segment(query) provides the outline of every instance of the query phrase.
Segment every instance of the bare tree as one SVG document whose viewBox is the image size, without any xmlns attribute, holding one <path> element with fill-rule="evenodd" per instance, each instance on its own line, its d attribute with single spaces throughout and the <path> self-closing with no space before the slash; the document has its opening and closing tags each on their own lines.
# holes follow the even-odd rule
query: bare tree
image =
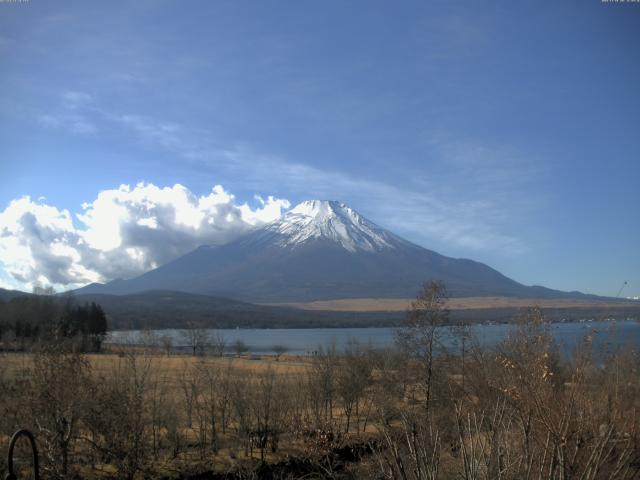
<svg viewBox="0 0 640 480">
<path fill-rule="evenodd" d="M 288 347 L 285 345 L 281 344 L 277 344 L 272 347 L 272 349 L 276 355 L 276 361 L 278 361 L 282 355 L 286 353 L 288 351 Z"/>
<path fill-rule="evenodd" d="M 178 384 L 183 397 L 183 403 L 185 410 L 187 427 L 191 428 L 193 423 L 193 416 L 195 404 L 199 393 L 199 388 L 198 379 L 192 366 L 188 364 L 185 364 L 180 373 L 178 380 Z"/>
<path fill-rule="evenodd" d="M 287 405 L 289 398 L 285 382 L 269 367 L 267 371 L 259 374 L 254 386 L 251 398 L 251 407 L 254 430 L 253 428 L 251 441 L 255 443 L 260 451 L 260 459 L 264 460 L 268 445 L 274 454 L 278 449 L 280 436 L 285 431 L 285 417 L 288 409 Z"/>
<path fill-rule="evenodd" d="M 159 457 L 162 441 L 164 437 L 168 436 L 173 417 L 175 417 L 175 407 L 172 403 L 172 395 L 170 395 L 171 378 L 166 371 L 157 366 L 153 366 L 150 371 L 150 375 L 147 401 L 146 401 L 149 413 L 151 444 L 154 459 L 157 460 Z"/>
<path fill-rule="evenodd" d="M 80 421 L 83 416 L 89 394 L 90 374 L 90 365 L 84 356 L 73 351 L 68 343 L 55 345 L 47 345 L 42 351 L 35 353 L 31 393 L 29 397 L 33 416 L 44 447 L 43 452 L 48 460 L 47 465 L 53 477 L 66 477 L 69 472 L 69 458 L 73 445 L 79 434 Z"/>
<path fill-rule="evenodd" d="M 434 427 L 432 422 L 425 423 L 421 421 L 425 416 L 421 414 L 417 416 L 409 410 L 405 410 L 400 413 L 398 429 L 387 425 L 381 426 L 382 446 L 378 451 L 379 466 L 383 478 L 409 480 L 437 480 L 440 476 L 441 441 L 438 429 Z"/>
<path fill-rule="evenodd" d="M 217 388 L 218 392 L 217 399 L 217 410 L 219 413 L 222 433 L 226 434 L 230 419 L 231 414 L 230 413 L 231 408 L 230 403 L 232 384 L 232 379 L 235 373 L 232 367 L 231 358 L 219 376 L 219 382 Z"/>
<path fill-rule="evenodd" d="M 338 371 L 337 382 L 337 393 L 340 398 L 346 422 L 345 429 L 345 433 L 349 432 L 352 418 L 355 416 L 357 432 L 359 429 L 360 411 L 361 403 L 367 388 L 371 384 L 372 365 L 366 352 L 361 349 L 357 342 L 350 342 L 345 351 Z"/>
<path fill-rule="evenodd" d="M 32 293 L 36 295 L 48 296 L 52 296 L 56 294 L 56 290 L 52 286 L 44 287 L 39 285 L 35 285 L 32 289 Z"/>
<path fill-rule="evenodd" d="M 335 344 L 327 349 L 320 347 L 317 354 L 313 358 L 311 366 L 307 374 L 307 394 L 313 420 L 316 429 L 325 430 L 333 430 L 333 413 L 336 396 L 338 363 Z"/>
<path fill-rule="evenodd" d="M 239 357 L 248 350 L 248 348 L 246 344 L 243 340 L 239 339 L 234 342 L 233 347 L 236 354 Z"/>
<path fill-rule="evenodd" d="M 243 442 L 245 456 L 249 456 L 252 452 L 251 433 L 254 429 L 253 420 L 251 413 L 251 388 L 252 390 L 251 380 L 248 376 L 246 370 L 236 371 L 231 380 L 230 399 L 230 404 L 233 409 L 235 428 L 239 437 Z"/>
<path fill-rule="evenodd" d="M 220 389 L 221 378 L 223 374 L 218 365 L 210 361 L 200 361 L 195 367 L 195 374 L 197 377 L 197 382 L 200 387 L 200 393 L 196 399 L 196 408 L 197 414 L 200 420 L 199 437 L 202 452 L 207 443 L 210 445 L 214 453 L 217 453 L 219 446 L 219 420 L 220 414 L 218 410 L 220 405 L 219 398 L 221 394 Z"/>
<path fill-rule="evenodd" d="M 161 345 L 163 350 L 168 357 L 171 353 L 173 345 L 173 340 L 171 336 L 167 335 L 163 335 L 159 337 L 160 345 Z"/>
<path fill-rule="evenodd" d="M 148 329 L 144 329 L 141 333 L 139 339 L 140 345 L 149 353 L 156 352 L 160 344 L 160 339 L 157 334 L 153 331 Z"/>
<path fill-rule="evenodd" d="M 211 336 L 211 343 L 213 350 L 214 355 L 220 357 L 224 356 L 224 354 L 226 347 L 226 340 L 223 333 L 217 329 Z"/>
<path fill-rule="evenodd" d="M 113 369 L 95 380 L 90 412 L 85 418 L 85 425 L 88 432 L 86 439 L 98 453 L 101 458 L 108 458 L 117 470 L 117 477 L 132 480 L 145 465 L 149 454 L 149 447 L 147 433 L 150 423 L 147 407 L 151 367 L 151 357 L 126 354 L 113 365 Z"/>
<path fill-rule="evenodd" d="M 406 325 L 397 331 L 397 342 L 399 346 L 417 361 L 420 367 L 421 384 L 423 388 L 425 411 L 428 415 L 432 397 L 434 356 L 440 344 L 440 337 L 439 328 L 448 323 L 449 313 L 446 304 L 448 298 L 445 284 L 439 281 L 428 281 L 424 285 L 411 305 L 407 315 Z"/>
<path fill-rule="evenodd" d="M 199 327 L 192 323 L 188 323 L 187 328 L 181 331 L 182 338 L 191 349 L 194 356 L 198 354 L 203 354 L 210 342 L 210 336 L 207 329 Z"/>
</svg>

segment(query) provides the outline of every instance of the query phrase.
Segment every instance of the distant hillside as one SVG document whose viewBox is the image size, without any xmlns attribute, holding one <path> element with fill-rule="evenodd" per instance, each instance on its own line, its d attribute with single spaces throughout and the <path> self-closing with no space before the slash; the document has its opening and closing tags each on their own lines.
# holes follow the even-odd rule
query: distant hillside
<svg viewBox="0 0 640 480">
<path fill-rule="evenodd" d="M 213 328 L 290 328 L 335 327 L 386 325 L 396 324 L 405 315 L 397 312 L 368 312 L 364 313 L 317 311 L 307 311 L 293 308 L 258 305 L 217 297 L 173 291 L 150 291 L 127 295 L 89 294 L 75 295 L 79 302 L 96 302 L 103 306 L 108 316 L 110 329 L 139 329 L 184 328 L 191 324 Z"/>
<path fill-rule="evenodd" d="M 628 308 L 632 309 L 640 307 L 640 302 L 614 298 L 586 296 L 576 298 L 533 298 L 511 297 L 458 297 L 450 298 L 447 302 L 447 308 L 454 311 L 511 308 L 515 309 L 536 306 L 547 309 L 570 309 L 609 308 L 615 310 Z M 346 311 L 365 312 L 384 311 L 391 312 L 406 311 L 414 299 L 410 298 L 400 299 L 376 298 L 355 298 L 320 301 L 271 304 L 272 306 L 291 307 L 305 310 L 328 311 Z"/>
<path fill-rule="evenodd" d="M 78 295 L 77 299 L 82 302 L 94 301 L 102 305 L 108 316 L 110 329 L 139 329 L 186 328 L 190 323 L 211 328 L 296 328 L 392 326 L 401 324 L 405 317 L 405 311 L 333 311 L 305 310 L 287 307 L 257 305 L 216 297 L 172 291 L 150 291 L 128 295 L 106 295 L 102 294 Z M 640 318 L 640 302 L 633 303 L 625 302 L 616 303 L 578 302 L 574 304 L 560 302 L 543 304 L 543 311 L 549 320 L 555 321 L 594 318 Z M 528 302 L 518 302 L 511 305 L 498 303 L 494 306 L 487 304 L 480 308 L 469 305 L 451 310 L 451 323 L 466 322 L 511 322 L 523 308 L 537 303 L 534 298 Z"/>
<path fill-rule="evenodd" d="M 13 298 L 23 296 L 31 295 L 30 293 L 14 290 L 9 290 L 0 288 L 0 301 L 4 301 L 5 302 L 10 300 Z"/>
<path fill-rule="evenodd" d="M 77 303 L 95 302 L 101 305 L 107 315 L 109 330 L 184 328 L 194 324 L 210 328 L 282 328 L 349 327 L 392 326 L 401 324 L 405 317 L 404 309 L 385 301 L 377 303 L 378 311 L 373 310 L 368 302 L 357 301 L 348 303 L 340 301 L 335 304 L 328 302 L 299 306 L 308 310 L 285 306 L 258 305 L 217 297 L 173 291 L 150 291 L 127 295 L 87 294 L 75 296 Z M 492 304 L 476 299 L 457 299 L 451 307 L 451 323 L 466 322 L 510 322 L 523 307 L 539 304 L 549 320 L 573 320 L 589 318 L 640 318 L 640 302 L 540 302 L 535 299 L 499 301 Z M 11 298 L 34 295 L 25 292 L 0 290 L 0 300 L 9 302 Z M 335 310 L 336 308 L 355 309 L 360 311 Z M 396 311 L 382 311 L 391 308 Z"/>
</svg>

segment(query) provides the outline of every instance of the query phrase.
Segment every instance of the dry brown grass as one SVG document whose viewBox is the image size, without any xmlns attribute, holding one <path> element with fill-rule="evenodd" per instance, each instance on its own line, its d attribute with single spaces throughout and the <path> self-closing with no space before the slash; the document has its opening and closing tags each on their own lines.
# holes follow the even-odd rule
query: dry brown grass
<svg viewBox="0 0 640 480">
<path fill-rule="evenodd" d="M 464 297 L 448 299 L 447 307 L 453 310 L 506 308 L 524 308 L 532 306 L 537 306 L 541 308 L 573 308 L 618 307 L 625 305 L 633 306 L 638 303 L 619 301 L 584 299 L 548 299 L 526 298 L 494 297 Z M 272 304 L 271 305 L 287 306 L 307 310 L 338 311 L 368 312 L 381 311 L 406 311 L 413 299 L 405 298 L 358 298 L 354 299 L 341 299 L 307 302 L 299 302 Z"/>
<path fill-rule="evenodd" d="M 161 354 L 159 349 L 113 347 L 108 353 L 86 355 L 92 371 L 87 383 L 91 395 L 79 406 L 82 417 L 74 446 L 73 469 L 84 478 L 126 478 L 115 454 L 105 460 L 101 452 L 108 447 L 118 453 L 122 442 L 126 446 L 137 417 L 129 412 L 141 411 L 140 466 L 131 479 L 173 477 L 212 470 L 221 473 L 256 467 L 262 459 L 273 464 L 295 458 L 323 466 L 329 457 L 347 445 L 373 445 L 373 450 L 352 467 L 356 478 L 435 479 L 433 465 L 441 472 L 436 478 L 478 480 L 527 478 L 527 470 L 550 472 L 538 478 L 557 480 L 571 477 L 558 475 L 556 466 L 565 461 L 568 471 L 601 470 L 607 474 L 581 477 L 592 480 L 603 478 L 631 480 L 640 472 L 640 441 L 638 419 L 638 357 L 635 351 L 620 351 L 601 367 L 593 363 L 591 344 L 587 340 L 572 364 L 556 358 L 554 344 L 538 311 L 523 319 L 518 331 L 496 350 L 470 349 L 465 357 L 437 357 L 431 377 L 424 377 L 424 364 L 404 352 L 329 352 L 313 357 L 281 356 L 209 357 Z M 33 367 L 36 354 L 0 353 L 0 380 L 7 379 L 6 386 L 31 384 L 30 397 L 57 381 L 60 392 L 67 393 L 65 376 L 38 376 Z M 14 390 L 14 400 L 4 405 L 22 420 L 49 411 L 50 404 L 38 402 L 35 410 L 26 408 L 32 400 L 17 401 L 20 390 Z M 363 375 L 358 365 L 367 368 L 355 415 L 346 402 Z M 277 451 L 257 446 L 260 432 L 274 432 L 279 440 Z M 12 426 L 7 422 L 0 434 L 0 451 L 5 448 Z M 402 463 L 404 471 L 416 472 L 419 463 L 423 474 L 404 477 L 393 469 Z M 226 431 L 219 400 L 228 397 Z M 590 452 L 606 446 L 602 459 L 591 460 Z M 433 389 L 431 404 L 426 401 L 425 378 Z M 105 439 L 120 439 L 115 449 Z M 46 435 L 40 430 L 41 445 L 46 445 Z M 334 478 L 355 478 L 344 472 Z M 218 440 L 212 447 L 212 431 Z M 110 429 L 111 425 L 125 425 L 119 429 Z M 112 406 L 127 405 L 124 410 Z"/>
<path fill-rule="evenodd" d="M 168 399 L 176 417 L 180 418 L 179 429 L 183 444 L 182 450 L 176 458 L 172 459 L 164 457 L 158 461 L 156 467 L 160 472 L 167 465 L 167 473 L 173 473 L 176 467 L 191 470 L 212 470 L 223 472 L 237 467 L 244 462 L 250 462 L 259 457 L 257 450 L 253 451 L 251 457 L 245 457 L 242 447 L 242 440 L 236 431 L 236 422 L 232 420 L 226 434 L 220 436 L 222 447 L 215 456 L 202 457 L 202 452 L 196 447 L 198 440 L 195 417 L 193 428 L 186 426 L 184 418 L 184 394 L 181 382 L 195 374 L 198 365 L 204 361 L 208 367 L 219 367 L 222 372 L 230 367 L 234 378 L 247 374 L 247 378 L 256 380 L 269 372 L 289 379 L 298 378 L 310 369 L 310 359 L 285 354 L 278 358 L 274 355 L 231 357 L 198 356 L 175 354 L 169 355 L 145 351 L 141 348 L 111 347 L 111 351 L 100 354 L 84 354 L 90 365 L 94 379 L 111 377 L 116 372 L 124 372 L 123 367 L 133 352 L 141 366 L 149 362 L 150 369 L 148 381 L 152 383 L 154 378 L 160 380 L 161 394 Z M 27 352 L 5 352 L 0 354 L 1 373 L 5 378 L 33 379 L 36 354 Z M 274 453 L 265 451 L 265 460 L 269 462 L 280 462 L 291 456 L 305 456 L 306 444 L 300 439 L 286 437 L 283 448 Z M 75 465 L 88 478 L 112 477 L 116 472 L 113 465 L 105 464 L 95 465 Z M 89 451 L 88 445 L 78 441 L 77 446 L 79 455 L 86 455 Z M 5 451 L 9 437 L 0 433 L 0 451 Z M 339 416 L 340 412 L 336 406 L 335 415 Z M 0 475 L 3 468 L 0 463 Z"/>
<path fill-rule="evenodd" d="M 275 356 L 266 356 L 253 357 L 247 356 L 239 357 L 209 357 L 185 355 L 172 355 L 150 354 L 154 367 L 171 377 L 174 373 L 176 376 L 188 368 L 205 359 L 210 363 L 226 367 L 230 364 L 234 370 L 242 370 L 256 374 L 266 372 L 269 368 L 277 374 L 298 374 L 307 371 L 310 364 L 308 360 L 303 357 L 289 356 L 282 356 L 277 361 Z M 1 359 L 7 375 L 12 377 L 17 373 L 24 372 L 33 367 L 33 354 L 22 352 L 17 353 L 4 353 Z M 121 353 L 114 351 L 103 354 L 87 354 L 86 357 L 89 361 L 94 372 L 103 372 L 112 371 L 114 366 L 121 358 Z"/>
</svg>

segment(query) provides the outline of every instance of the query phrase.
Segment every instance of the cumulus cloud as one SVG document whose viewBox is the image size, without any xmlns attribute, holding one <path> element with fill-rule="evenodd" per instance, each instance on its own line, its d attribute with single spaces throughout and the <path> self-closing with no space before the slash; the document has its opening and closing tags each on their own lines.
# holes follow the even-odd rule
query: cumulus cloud
<svg viewBox="0 0 640 480">
<path fill-rule="evenodd" d="M 39 122 L 48 127 L 65 129 L 80 134 L 90 134 L 115 127 L 132 134 L 142 143 L 183 158 L 198 169 L 226 178 L 232 184 L 241 175 L 242 187 L 258 191 L 271 189 L 276 183 L 296 197 L 338 199 L 362 207 L 362 212 L 380 224 L 431 248 L 446 248 L 441 252 L 451 255 L 467 255 L 467 250 L 497 252 L 503 255 L 521 255 L 529 248 L 518 233 L 531 227 L 523 220 L 539 209 L 544 200 L 542 195 L 521 195 L 533 180 L 541 178 L 540 161 L 503 146 L 465 141 L 443 130 L 425 131 L 423 140 L 432 159 L 429 167 L 403 168 L 389 173 L 389 180 L 362 172 L 357 175 L 334 169 L 296 162 L 280 155 L 266 154 L 255 150 L 247 143 L 222 144 L 209 130 L 202 130 L 189 123 L 177 123 L 170 119 L 131 112 L 115 111 L 86 92 L 68 91 L 60 94 L 60 106 L 55 115 L 40 115 Z M 250 224 L 257 222 L 252 209 L 240 205 L 243 220 Z M 153 218 L 141 218 L 139 225 L 155 229 L 157 222 Z M 262 215 L 271 210 L 279 210 L 280 206 L 266 199 Z"/>
<path fill-rule="evenodd" d="M 119 188 L 101 191 L 93 201 L 82 205 L 82 211 L 72 215 L 68 210 L 45 204 L 43 200 L 32 200 L 29 196 L 14 200 L 0 215 L 0 261 L 7 275 L 26 289 L 36 285 L 53 285 L 60 288 L 72 288 L 91 282 L 102 282 L 117 278 L 129 278 L 165 263 L 199 246 L 225 243 L 255 227 L 278 218 L 290 205 L 288 201 L 270 196 L 265 199 L 257 196 L 257 207 L 237 203 L 233 195 L 217 184 L 208 195 L 198 196 L 182 185 L 177 184 L 171 187 L 160 187 L 150 184 L 141 183 L 132 187 L 123 184 Z"/>
</svg>

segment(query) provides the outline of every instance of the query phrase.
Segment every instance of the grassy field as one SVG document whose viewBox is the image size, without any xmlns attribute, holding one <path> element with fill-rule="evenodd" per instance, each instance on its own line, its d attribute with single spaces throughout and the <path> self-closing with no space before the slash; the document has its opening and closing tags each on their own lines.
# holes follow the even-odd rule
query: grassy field
<svg viewBox="0 0 640 480">
<path fill-rule="evenodd" d="M 231 357 L 206 357 L 177 354 L 168 355 L 158 354 L 146 355 L 153 363 L 154 368 L 165 373 L 168 377 L 177 376 L 187 368 L 192 367 L 206 358 L 207 363 L 214 366 L 225 367 L 231 366 L 234 370 L 245 371 L 252 373 L 263 373 L 270 369 L 277 374 L 299 374 L 308 370 L 310 363 L 305 357 L 289 356 L 283 356 L 278 359 L 274 355 Z M 22 352 L 12 353 L 3 353 L 1 358 L 4 373 L 9 376 L 26 371 L 33 367 L 33 354 Z M 103 354 L 87 354 L 86 356 L 94 372 L 111 371 L 116 364 L 121 360 L 124 349 L 117 347 L 112 347 Z"/>
<path fill-rule="evenodd" d="M 31 353 L 0 353 L 0 451 L 5 451 L 9 436 L 19 427 L 35 431 L 49 478 L 127 479 L 159 478 L 170 479 L 329 478 L 349 480 L 375 478 L 422 480 L 426 478 L 449 480 L 463 478 L 519 480 L 533 470 L 550 472 L 539 479 L 558 480 L 561 462 L 578 478 L 636 480 L 640 474 L 640 423 L 636 413 L 640 407 L 640 354 L 633 347 L 609 350 L 604 362 L 587 335 L 571 361 L 562 360 L 540 311 L 532 311 L 498 350 L 483 349 L 470 340 L 465 356 L 439 356 L 413 349 L 378 352 L 355 347 L 344 352 L 326 351 L 310 357 L 270 356 L 217 357 L 165 354 L 155 347 L 114 347 L 102 354 L 77 354 L 71 346 L 37 345 Z M 406 477 L 403 472 L 416 471 L 418 467 L 441 473 Z M 466 478 L 463 473 L 480 465 L 482 475 Z M 0 457 L 0 479 L 7 471 Z M 69 459 L 68 476 L 62 454 Z M 416 335 L 430 334 L 428 327 Z"/>
<path fill-rule="evenodd" d="M 625 306 L 634 307 L 640 306 L 640 302 L 620 300 L 568 299 L 545 299 L 501 297 L 465 297 L 463 298 L 450 298 L 447 305 L 452 310 L 492 309 L 503 308 L 524 308 L 532 306 L 537 306 L 541 308 L 591 308 L 596 307 L 600 308 Z M 374 312 L 384 311 L 393 312 L 406 311 L 413 299 L 365 298 L 342 299 L 306 302 L 280 303 L 276 305 L 298 308 L 304 310 L 331 311 Z"/>
<path fill-rule="evenodd" d="M 177 472 L 213 471 L 220 473 L 244 468 L 245 464 L 252 468 L 261 457 L 259 448 L 254 445 L 247 456 L 246 441 L 238 430 L 240 426 L 233 410 L 229 407 L 230 418 L 226 433 L 218 432 L 219 447 L 214 456 L 209 447 L 201 447 L 203 425 L 201 416 L 206 416 L 207 388 L 195 377 L 204 370 L 220 372 L 215 381 L 216 397 L 223 390 L 224 372 L 229 370 L 231 386 L 226 387 L 228 395 L 233 396 L 234 385 L 239 380 L 257 391 L 246 391 L 253 398 L 239 397 L 234 400 L 241 404 L 248 401 L 247 408 L 255 409 L 262 381 L 275 374 L 273 389 L 287 389 L 276 394 L 282 401 L 290 395 L 296 396 L 301 392 L 289 391 L 289 387 L 304 384 L 306 376 L 314 368 L 310 357 L 264 355 L 228 356 L 220 357 L 174 354 L 168 355 L 139 348 L 123 347 L 112 347 L 100 354 L 84 354 L 94 379 L 134 376 L 139 375 L 147 385 L 144 395 L 144 409 L 147 416 L 154 404 L 163 406 L 176 421 L 175 433 L 179 438 L 180 454 L 168 454 L 169 432 L 166 425 L 155 427 L 152 423 L 146 427 L 146 441 L 150 442 L 150 430 L 155 429 L 162 438 L 159 442 L 164 445 L 164 452 L 154 460 L 153 475 L 172 478 Z M 0 381 L 32 382 L 34 378 L 36 354 L 28 352 L 2 352 L 0 356 Z M 290 458 L 307 458 L 318 440 L 290 434 L 283 434 L 279 451 L 264 450 L 264 460 L 269 463 L 285 462 Z M 115 478 L 120 474 L 113 464 L 85 460 L 90 450 L 89 445 L 77 440 L 74 458 L 76 471 L 81 472 L 82 478 Z M 31 404 L 26 397 L 13 404 L 21 420 L 30 421 L 28 410 L 22 410 L 21 405 Z M 187 421 L 186 389 L 192 389 L 193 402 L 192 420 Z M 0 452 L 5 450 L 14 427 L 0 434 Z M 342 422 L 344 414 L 337 401 L 331 410 L 335 422 Z M 357 436 L 362 439 L 376 430 L 370 422 Z M 136 359 L 138 372 L 130 369 L 132 357 Z M 286 414 L 289 423 L 295 418 Z M 3 466 L 0 461 L 0 477 L 3 473 Z M 37 431 L 37 427 L 26 425 L 33 431 Z M 147 445 L 147 454 L 151 455 L 150 449 Z M 144 374 L 145 366 L 150 368 Z M 286 431 L 289 427 L 280 427 Z"/>
</svg>

